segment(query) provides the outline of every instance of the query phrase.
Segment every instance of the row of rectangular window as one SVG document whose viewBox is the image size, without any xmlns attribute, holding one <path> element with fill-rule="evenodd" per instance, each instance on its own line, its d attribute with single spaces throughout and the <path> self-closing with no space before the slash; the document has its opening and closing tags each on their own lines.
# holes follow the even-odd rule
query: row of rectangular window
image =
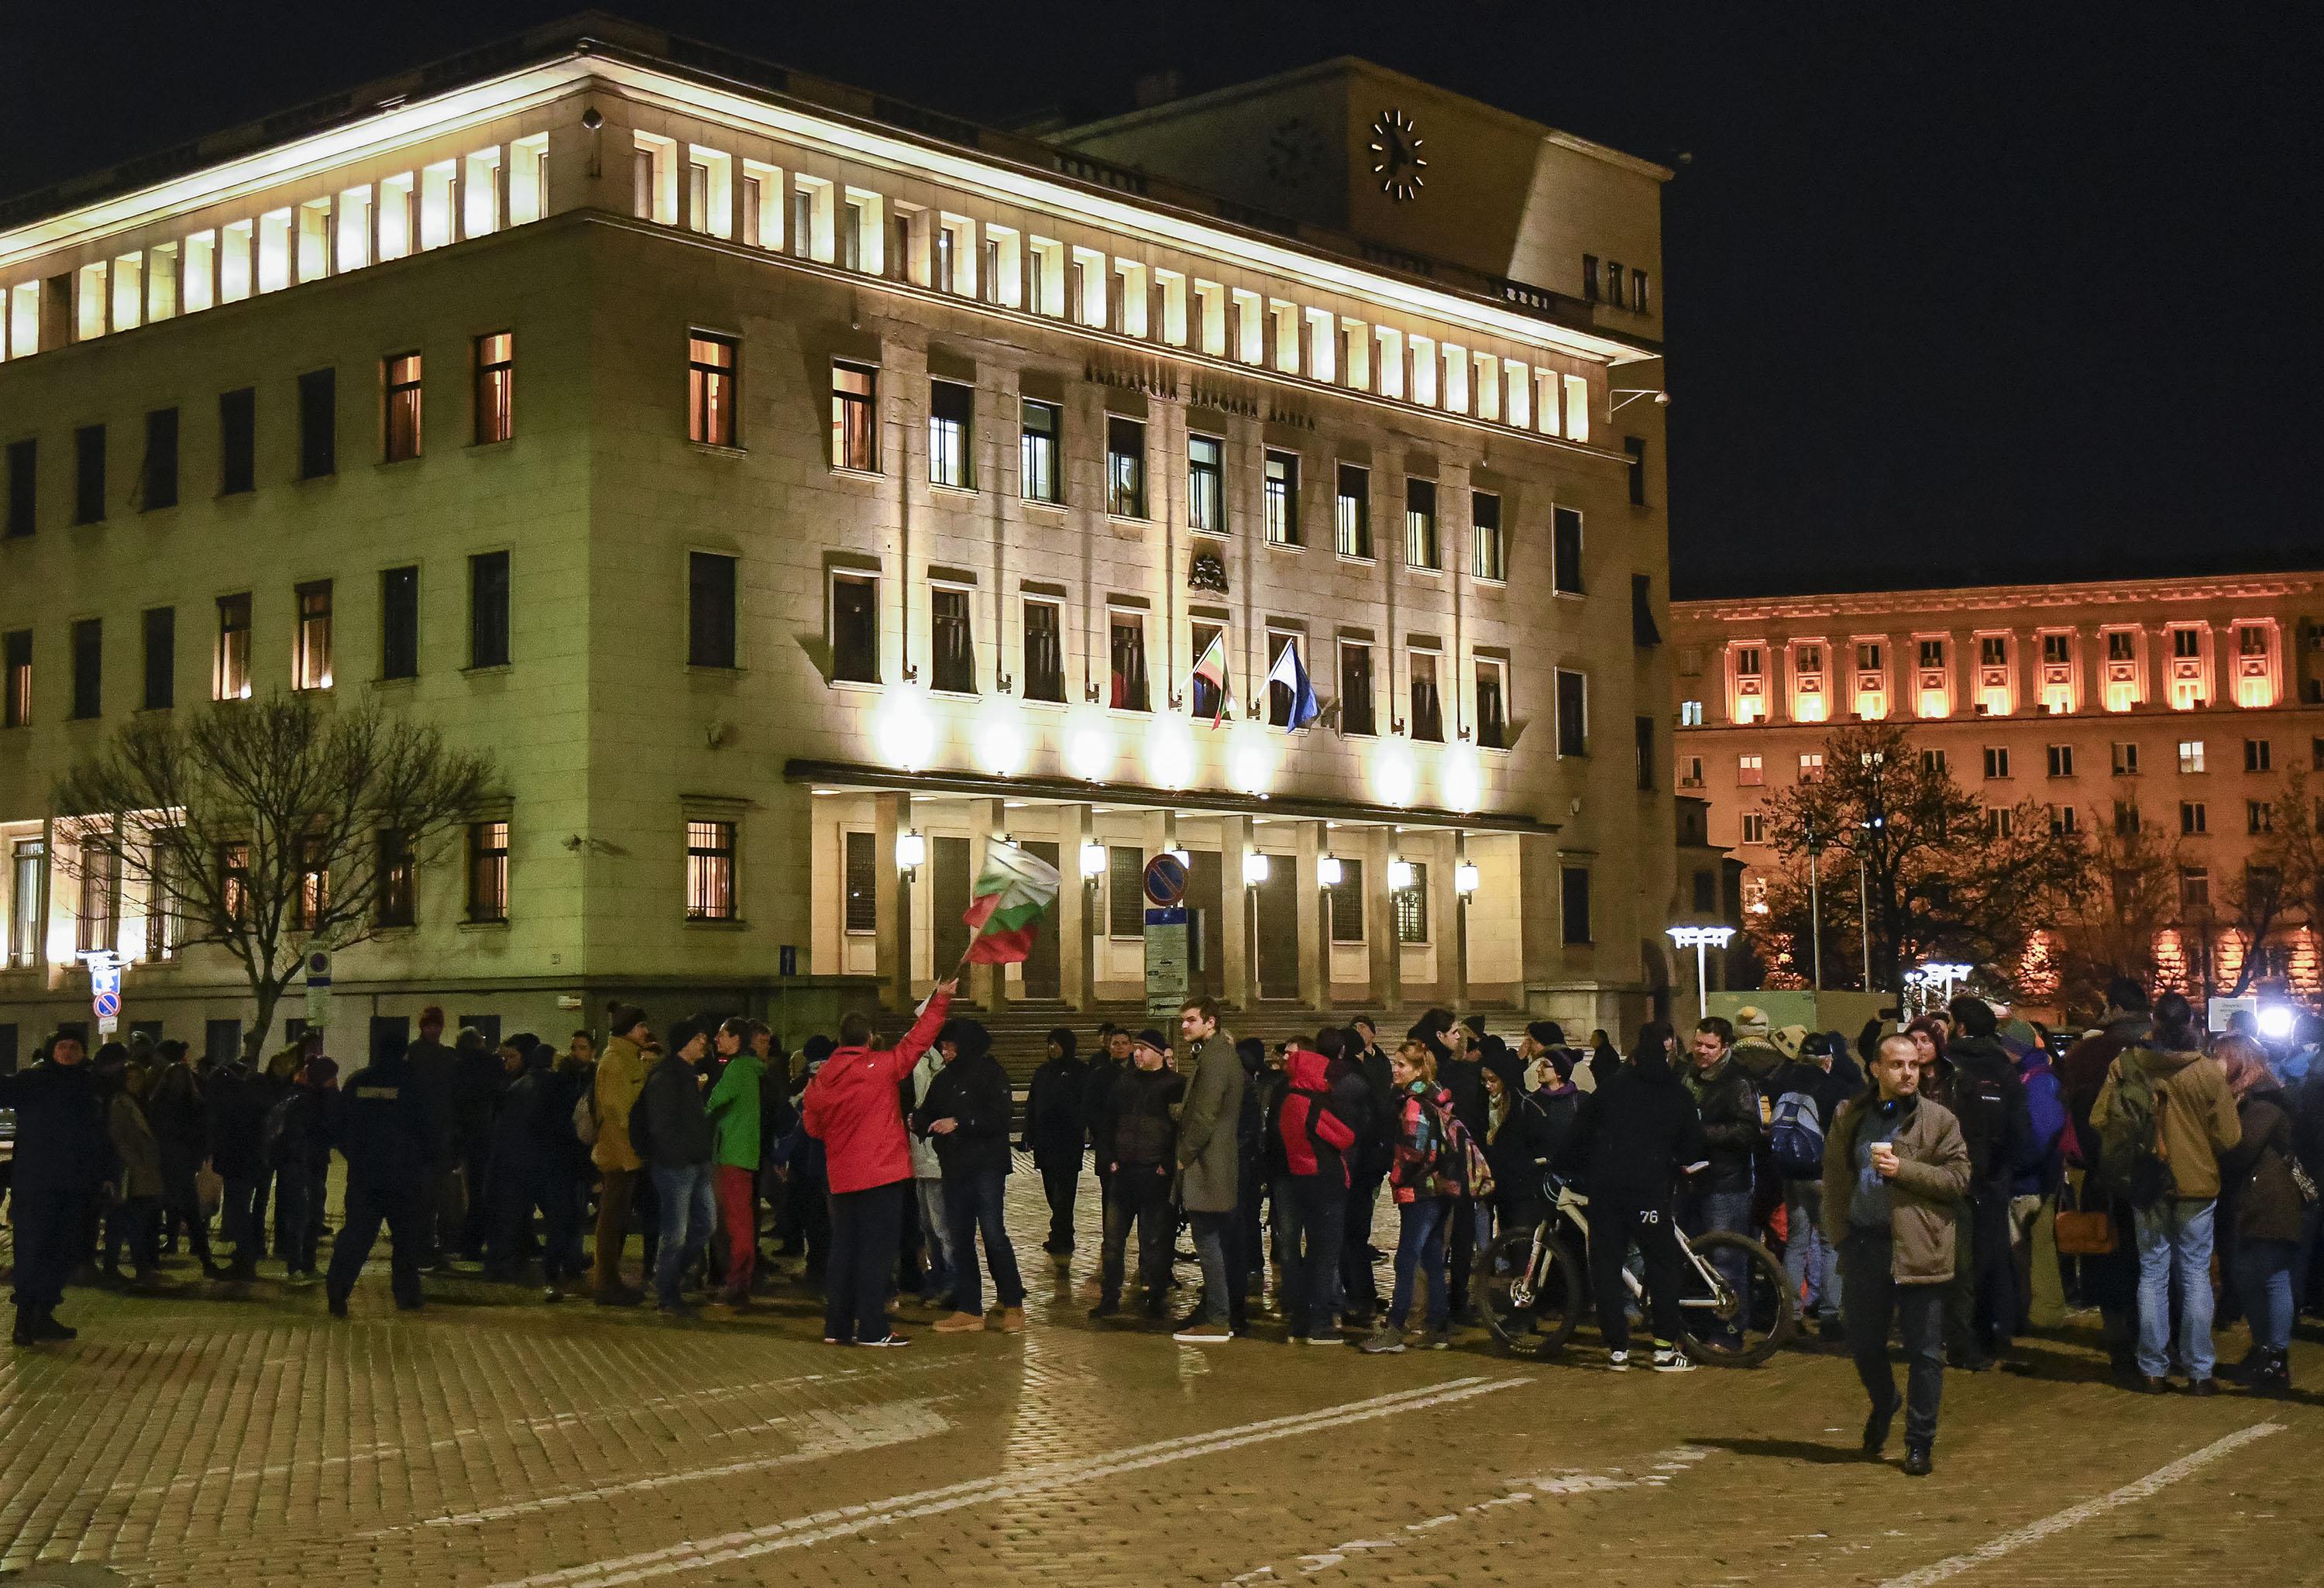
<svg viewBox="0 0 2324 1588">
<path fill-rule="evenodd" d="M 511 657 L 510 553 L 499 550 L 469 558 L 469 668 L 506 666 Z M 325 579 L 295 585 L 291 688 L 328 690 L 334 684 L 334 582 Z M 415 678 L 419 670 L 419 568 L 410 565 L 381 572 L 381 680 Z M 253 691 L 253 596 L 247 591 L 217 597 L 212 697 L 220 700 L 246 699 Z M 167 710 L 175 706 L 177 623 L 174 607 L 156 607 L 142 614 L 143 661 L 141 710 Z M 70 718 L 88 719 L 102 715 L 103 619 L 76 619 L 70 625 Z M 30 726 L 34 716 L 32 630 L 0 635 L 0 727 Z"/>
<path fill-rule="evenodd" d="M 476 445 L 490 445 L 513 438 L 513 334 L 503 330 L 474 338 L 473 435 Z M 421 355 L 410 351 L 381 361 L 382 461 L 393 464 L 419 457 L 423 446 Z M 298 479 L 327 477 L 337 471 L 337 370 L 327 367 L 301 374 L 296 383 Z M 175 507 L 180 500 L 180 415 L 175 407 L 148 411 L 144 423 L 144 453 L 136 475 L 136 509 L 143 512 Z M 255 490 L 256 389 L 242 388 L 222 393 L 218 401 L 219 495 L 233 495 Z M 73 525 L 101 523 L 109 513 L 107 426 L 99 422 L 74 429 Z M 5 537 L 29 537 L 38 526 L 38 439 L 22 437 L 6 447 Z"/>
<path fill-rule="evenodd" d="M 1370 326 L 1331 312 L 987 222 L 938 210 L 665 135 L 632 130 L 632 212 L 637 217 L 936 291 L 1322 383 L 1579 442 L 1590 439 L 1589 379 L 1385 326 Z M 1646 277 L 1616 269 L 1613 291 L 1618 300 L 1645 300 Z"/>
</svg>

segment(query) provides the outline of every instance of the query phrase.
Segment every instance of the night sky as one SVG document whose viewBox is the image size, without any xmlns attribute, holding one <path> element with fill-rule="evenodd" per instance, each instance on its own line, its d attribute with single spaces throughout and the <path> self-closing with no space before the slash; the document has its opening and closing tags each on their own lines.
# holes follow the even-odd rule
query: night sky
<svg viewBox="0 0 2324 1588">
<path fill-rule="evenodd" d="M 1176 68 L 1191 91 L 1352 52 L 1591 138 L 1683 168 L 1665 195 L 1674 581 L 1679 595 L 2324 566 L 2317 500 L 2324 136 L 2317 7 L 1898 4 L 1813 6 L 1413 0 L 1409 5 L 978 0 L 941 5 L 628 3 L 622 15 L 978 119 L 1006 124 L 1047 106 L 1093 115 L 1126 107 L 1139 73 Z M 44 40 L 17 27 L 0 53 L 0 192 L 15 193 L 259 115 L 577 9 L 569 4 L 244 5 L 42 5 Z"/>
</svg>

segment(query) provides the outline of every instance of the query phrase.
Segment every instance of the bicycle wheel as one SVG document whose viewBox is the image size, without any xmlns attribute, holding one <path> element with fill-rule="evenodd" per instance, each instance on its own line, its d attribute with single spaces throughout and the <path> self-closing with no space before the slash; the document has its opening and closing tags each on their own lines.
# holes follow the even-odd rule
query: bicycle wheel
<svg viewBox="0 0 2324 1588">
<path fill-rule="evenodd" d="M 1538 1252 L 1536 1246 L 1536 1232 L 1529 1228 L 1508 1232 L 1496 1238 L 1478 1257 L 1472 1284 L 1475 1304 L 1496 1339 L 1508 1351 L 1546 1356 L 1561 1349 L 1573 1334 L 1587 1301 L 1580 1265 L 1568 1246 L 1554 1233 L 1541 1233 Z"/>
<path fill-rule="evenodd" d="M 1694 1238 L 1687 1244 L 1714 1277 L 1716 1290 L 1706 1291 L 1700 1278 L 1691 1275 L 1689 1289 L 1681 1303 L 1686 1349 L 1694 1361 L 1708 1366 L 1749 1367 L 1765 1361 L 1791 1337 L 1796 1324 L 1796 1304 L 1782 1266 L 1763 1244 L 1738 1233 L 1715 1230 Z M 1740 1260 L 1746 1280 L 1742 1293 L 1734 1293 L 1719 1266 L 1721 1260 Z"/>
</svg>

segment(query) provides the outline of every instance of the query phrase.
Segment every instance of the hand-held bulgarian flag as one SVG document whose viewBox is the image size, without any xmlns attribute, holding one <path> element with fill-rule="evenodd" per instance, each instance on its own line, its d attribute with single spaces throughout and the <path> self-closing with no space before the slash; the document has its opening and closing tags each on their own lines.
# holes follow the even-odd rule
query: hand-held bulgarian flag
<svg viewBox="0 0 2324 1588">
<path fill-rule="evenodd" d="M 1192 669 L 1192 679 L 1207 684 L 1213 689 L 1215 704 L 1213 727 L 1217 726 L 1227 708 L 1229 698 L 1227 654 L 1223 643 L 1223 631 L 1213 633 Z"/>
<path fill-rule="evenodd" d="M 1059 895 L 1062 882 L 1056 870 L 1020 847 L 995 836 L 989 840 L 982 868 L 973 886 L 973 899 L 964 918 L 974 934 L 963 963 L 985 964 L 1021 963 L 1028 957 L 1038 919 L 1050 909 Z"/>
</svg>

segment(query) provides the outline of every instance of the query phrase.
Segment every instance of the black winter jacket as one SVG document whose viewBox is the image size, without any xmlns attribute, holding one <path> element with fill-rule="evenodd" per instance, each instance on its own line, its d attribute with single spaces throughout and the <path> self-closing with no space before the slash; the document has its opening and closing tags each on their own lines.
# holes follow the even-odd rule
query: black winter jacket
<svg viewBox="0 0 2324 1588">
<path fill-rule="evenodd" d="M 1581 1100 L 1577 1129 L 1582 1143 L 1582 1179 L 1591 1196 L 1637 1200 L 1644 1206 L 1665 1209 L 1671 1205 L 1681 1175 L 1705 1164 L 1710 1155 L 1703 1122 L 1685 1085 L 1674 1073 L 1647 1078 L 1632 1064 L 1625 1064 Z"/>
<path fill-rule="evenodd" d="M 51 1060 L 0 1078 L 0 1105 L 15 1110 L 17 1132 L 11 1185 L 14 1195 L 88 1195 L 107 1178 L 113 1161 L 105 1102 L 100 1096 L 88 1063 L 63 1066 Z"/>
<path fill-rule="evenodd" d="M 938 1070 L 910 1121 L 912 1129 L 933 1144 L 946 1177 L 993 1172 L 1006 1175 L 1012 1168 L 1010 1138 L 1012 1107 L 1007 1075 L 991 1053 L 963 1053 Z M 940 1135 L 929 1133 L 928 1125 L 945 1117 L 956 1121 L 955 1130 Z"/>
<path fill-rule="evenodd" d="M 1727 1058 L 1707 1073 L 1689 1066 L 1683 1089 L 1691 1094 L 1699 1113 L 1703 1140 L 1709 1149 L 1709 1167 L 1693 1180 L 1690 1189 L 1703 1193 L 1749 1192 L 1754 1186 L 1754 1169 L 1765 1136 L 1758 1091 L 1743 1067 Z"/>
<path fill-rule="evenodd" d="M 1953 1070 L 1945 1103 L 1957 1118 L 1971 1159 L 1971 1196 L 2008 1196 L 2019 1164 L 2025 1156 L 2034 1135 L 2023 1081 L 2017 1071 L 2015 1057 L 1994 1037 L 1963 1035 L 1947 1044 L 1946 1057 Z"/>
<path fill-rule="evenodd" d="M 336 1117 L 337 1142 L 348 1165 L 349 1183 L 382 1188 L 413 1188 L 422 1184 L 430 1162 L 432 1119 L 426 1093 L 415 1084 L 415 1072 L 407 1060 L 399 1057 L 370 1065 L 346 1078 Z"/>
<path fill-rule="evenodd" d="M 165 1175 L 191 1171 L 209 1156 L 209 1131 L 204 1085 L 189 1065 L 177 1062 L 162 1068 L 147 1102 L 147 1113 L 159 1149 Z"/>
<path fill-rule="evenodd" d="M 640 1096 L 632 1112 L 632 1139 L 645 1164 L 674 1168 L 709 1165 L 713 1156 L 713 1129 L 704 1108 L 703 1068 L 670 1055 L 650 1067 Z M 647 1127 L 641 1134 L 637 1128 L 641 1122 Z"/>
<path fill-rule="evenodd" d="M 238 1061 L 212 1075 L 206 1087 L 213 1168 L 226 1180 L 256 1179 L 267 1172 L 264 1141 L 265 1121 L 272 1098 L 263 1078 Z"/>
<path fill-rule="evenodd" d="M 1168 1166 L 1176 1162 L 1176 1124 L 1170 1111 L 1185 1092 L 1185 1077 L 1167 1068 L 1144 1072 L 1133 1064 L 1121 1070 L 1092 1124 L 1101 1165 L 1116 1165 L 1126 1170 Z"/>
<path fill-rule="evenodd" d="M 1042 1167 L 1079 1163 L 1086 1136 L 1084 1105 L 1092 1067 L 1075 1057 L 1063 1057 L 1047 1060 L 1035 1072 L 1028 1088 L 1020 1144 Z"/>
</svg>

